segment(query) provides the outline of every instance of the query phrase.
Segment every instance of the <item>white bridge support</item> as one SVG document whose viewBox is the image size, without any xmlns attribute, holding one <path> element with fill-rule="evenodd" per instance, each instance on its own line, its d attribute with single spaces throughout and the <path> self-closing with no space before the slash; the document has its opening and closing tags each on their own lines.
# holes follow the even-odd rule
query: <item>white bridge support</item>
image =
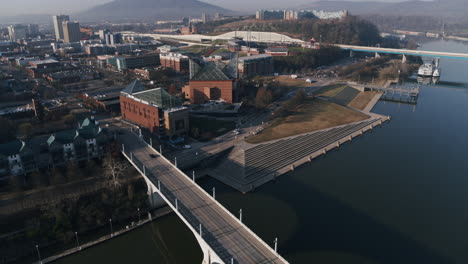
<svg viewBox="0 0 468 264">
<path fill-rule="evenodd" d="M 406 63 L 407 61 L 407 56 L 406 55 L 402 55 L 402 63 Z"/>
<path fill-rule="evenodd" d="M 375 58 L 379 58 L 382 56 L 377 52 L 375 52 Z"/>
<path fill-rule="evenodd" d="M 199 230 L 194 230 L 194 229 L 179 212 L 175 202 L 168 201 L 153 182 L 146 177 L 145 172 L 140 170 L 138 166 L 134 164 L 131 157 L 127 156 L 127 154 L 123 152 L 123 154 L 127 159 L 139 172 L 143 177 L 147 185 L 148 189 L 148 193 L 150 201 L 150 205 L 152 203 L 156 205 L 162 205 L 166 204 L 170 206 L 172 210 L 173 210 L 192 232 L 200 246 L 203 253 L 203 259 L 202 264 L 231 264 L 229 263 L 224 263 L 221 259 L 207 243 L 202 239 L 203 233 L 203 226 L 200 227 Z"/>
</svg>

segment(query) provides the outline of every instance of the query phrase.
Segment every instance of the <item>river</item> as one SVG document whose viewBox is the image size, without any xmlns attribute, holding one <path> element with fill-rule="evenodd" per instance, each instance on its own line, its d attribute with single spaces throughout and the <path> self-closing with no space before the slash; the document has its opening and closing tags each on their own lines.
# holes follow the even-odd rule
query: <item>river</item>
<svg viewBox="0 0 468 264">
<path fill-rule="evenodd" d="M 235 214 L 242 208 L 244 221 L 270 245 L 277 236 L 279 241 L 278 250 L 290 263 L 425 263 L 468 263 L 468 60 L 441 59 L 443 85 L 421 86 L 419 102 L 416 106 L 385 102 L 379 102 L 374 109 L 376 113 L 393 116 L 391 121 L 316 160 L 260 188 L 251 194 L 243 195 L 210 178 L 199 181 L 206 190 L 216 187 L 217 199 Z M 201 263 L 202 255 L 196 242 L 190 232 L 174 214 L 160 219 L 138 230 L 57 262 L 70 264 L 79 263 Z M 422 49 L 430 50 L 468 53 L 468 46 L 456 42 L 434 41 L 423 45 Z M 459 83 L 451 85 L 445 82 Z"/>
</svg>

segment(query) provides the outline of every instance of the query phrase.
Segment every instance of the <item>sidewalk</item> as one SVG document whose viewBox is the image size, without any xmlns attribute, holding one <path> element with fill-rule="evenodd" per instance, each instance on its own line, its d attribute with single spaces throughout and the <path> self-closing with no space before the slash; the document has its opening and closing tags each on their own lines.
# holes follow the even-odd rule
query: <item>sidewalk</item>
<svg viewBox="0 0 468 264">
<path fill-rule="evenodd" d="M 148 212 L 148 219 L 142 221 L 131 226 L 126 226 L 126 228 L 115 232 L 109 235 L 104 236 L 99 238 L 95 240 L 81 245 L 65 251 L 59 254 L 46 258 L 41 261 L 34 262 L 34 264 L 43 264 L 52 262 L 65 257 L 82 251 L 83 250 L 87 249 L 104 242 L 127 233 L 143 226 L 148 223 L 152 222 L 153 220 L 167 215 L 173 212 L 169 206 L 164 207 L 156 210 L 152 215 Z"/>
</svg>

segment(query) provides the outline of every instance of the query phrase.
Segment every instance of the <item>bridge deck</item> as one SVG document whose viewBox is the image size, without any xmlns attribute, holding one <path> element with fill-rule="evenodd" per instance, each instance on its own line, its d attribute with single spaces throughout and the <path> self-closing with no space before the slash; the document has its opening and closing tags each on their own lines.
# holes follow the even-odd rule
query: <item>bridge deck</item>
<svg viewBox="0 0 468 264">
<path fill-rule="evenodd" d="M 335 46 L 339 47 L 344 50 L 350 50 L 358 52 L 371 52 L 392 54 L 403 55 L 419 56 L 438 57 L 446 58 L 463 59 L 468 59 L 468 54 L 462 53 L 443 52 L 431 51 L 419 50 L 397 49 L 388 48 L 372 47 L 363 46 L 347 45 L 335 44 Z"/>
<path fill-rule="evenodd" d="M 162 194 L 174 205 L 176 198 L 178 210 L 190 224 L 194 230 L 199 230 L 200 222 L 202 225 L 202 237 L 205 241 L 225 263 L 231 263 L 231 258 L 233 258 L 235 263 L 288 263 L 277 254 L 260 239 L 249 230 L 232 215 L 203 190 L 197 186 L 184 174 L 173 166 L 170 162 L 158 155 L 154 150 L 144 143 L 139 140 L 137 136 L 130 133 L 127 133 L 121 137 L 126 155 L 130 157 L 130 152 L 134 164 L 143 172 L 143 165 L 147 177 L 157 186 L 159 180 Z M 156 154 L 158 157 L 152 158 L 149 154 Z"/>
</svg>

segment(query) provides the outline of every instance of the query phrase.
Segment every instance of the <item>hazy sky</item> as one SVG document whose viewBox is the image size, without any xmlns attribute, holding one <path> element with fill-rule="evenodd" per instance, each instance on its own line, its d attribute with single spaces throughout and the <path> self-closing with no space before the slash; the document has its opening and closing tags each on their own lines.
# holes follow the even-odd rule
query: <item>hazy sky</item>
<svg viewBox="0 0 468 264">
<path fill-rule="evenodd" d="M 0 15 L 36 14 L 71 13 L 91 7 L 91 6 L 112 1 L 110 0 L 0 0 Z M 313 2 L 313 0 L 292 0 L 288 1 L 280 0 L 235 0 L 237 1 L 229 0 L 202 0 L 202 1 L 218 5 L 227 8 L 235 10 L 247 10 L 243 7 L 257 8 L 262 7 L 266 9 L 283 7 L 286 5 L 293 7 Z M 373 0 L 375 1 L 394 2 L 398 2 L 403 0 Z M 367 2 L 371 0 L 363 0 Z"/>
</svg>

